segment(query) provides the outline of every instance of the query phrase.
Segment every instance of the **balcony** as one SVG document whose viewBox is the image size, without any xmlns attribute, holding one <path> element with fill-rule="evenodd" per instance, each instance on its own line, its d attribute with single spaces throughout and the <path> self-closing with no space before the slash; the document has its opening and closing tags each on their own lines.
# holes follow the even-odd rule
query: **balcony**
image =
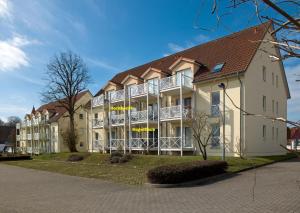
<svg viewBox="0 0 300 213">
<path fill-rule="evenodd" d="M 105 124 L 103 117 L 102 119 L 96 118 L 98 119 L 93 119 L 92 122 L 92 127 L 95 128 L 103 128 Z"/>
<path fill-rule="evenodd" d="M 19 141 L 20 141 L 21 137 L 20 135 L 16 135 L 16 140 Z"/>
<path fill-rule="evenodd" d="M 34 140 L 39 140 L 39 133 L 34 133 Z"/>
<path fill-rule="evenodd" d="M 117 150 L 124 149 L 124 139 L 111 139 L 110 141 L 110 145 L 109 143 L 108 148 L 110 148 L 113 150 Z M 111 144 L 111 147 L 110 146 Z"/>
<path fill-rule="evenodd" d="M 102 95 L 95 97 L 92 99 L 92 107 L 95 108 L 93 107 L 103 106 L 104 104 L 104 96 L 102 93 Z"/>
<path fill-rule="evenodd" d="M 143 138 L 131 138 L 130 143 L 129 142 L 131 150 L 150 150 L 157 149 L 158 145 L 157 139 Z"/>
<path fill-rule="evenodd" d="M 147 115 L 148 113 L 148 118 L 149 122 L 157 121 L 157 112 L 155 111 L 149 111 L 149 114 L 147 110 L 142 110 L 144 111 L 137 111 L 131 112 L 131 116 L 130 117 L 131 121 L 133 124 L 138 123 L 143 123 L 147 122 Z"/>
<path fill-rule="evenodd" d="M 193 79 L 187 76 L 183 75 L 172 75 L 174 76 L 167 77 L 160 80 L 160 92 L 169 91 L 169 90 L 178 89 L 182 86 L 183 90 L 189 90 L 189 91 L 193 88 L 193 84 L 192 83 Z"/>
<path fill-rule="evenodd" d="M 37 119 L 33 119 L 32 122 L 33 125 L 35 126 L 39 125 L 39 120 Z"/>
<path fill-rule="evenodd" d="M 27 140 L 32 140 L 32 135 L 31 134 L 27 134 Z"/>
<path fill-rule="evenodd" d="M 16 129 L 20 129 L 21 128 L 21 124 L 19 123 L 16 124 Z"/>
<path fill-rule="evenodd" d="M 158 93 L 158 87 L 155 85 L 148 83 L 142 83 L 144 84 L 135 85 L 131 86 L 129 90 L 130 90 L 130 97 L 133 98 L 141 97 L 149 95 L 156 96 Z"/>
<path fill-rule="evenodd" d="M 160 140 L 160 148 L 162 151 L 173 150 L 177 151 L 181 150 L 181 143 L 183 142 L 183 149 L 189 150 L 194 148 L 191 141 L 189 141 L 189 143 L 185 142 L 187 141 L 182 141 L 182 137 L 161 137 Z"/>
<path fill-rule="evenodd" d="M 31 125 L 32 125 L 30 120 L 26 120 L 28 121 L 25 121 L 25 123 L 27 127 L 31 127 Z"/>
<path fill-rule="evenodd" d="M 112 126 L 123 125 L 125 124 L 125 118 L 124 114 L 111 114 L 111 119 L 110 117 L 111 123 Z"/>
<path fill-rule="evenodd" d="M 110 94 L 110 102 L 112 103 L 121 102 L 119 101 L 124 101 L 125 97 L 125 90 L 123 89 L 124 90 L 112 91 Z"/>
<path fill-rule="evenodd" d="M 187 119 L 191 117 L 191 108 L 189 107 L 184 107 L 183 109 L 182 116 L 181 115 L 181 106 L 179 105 L 174 105 L 176 106 L 165 107 L 161 108 L 160 111 L 160 120 L 168 120 L 181 119 L 181 116 L 182 118 L 183 119 Z"/>
</svg>

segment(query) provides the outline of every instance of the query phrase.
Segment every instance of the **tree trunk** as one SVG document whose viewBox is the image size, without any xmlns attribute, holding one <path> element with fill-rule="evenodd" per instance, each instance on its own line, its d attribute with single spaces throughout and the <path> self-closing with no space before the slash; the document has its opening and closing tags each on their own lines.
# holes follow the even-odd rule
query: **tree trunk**
<svg viewBox="0 0 300 213">
<path fill-rule="evenodd" d="M 69 139 L 68 144 L 70 152 L 77 152 L 76 143 L 75 127 L 74 118 L 74 114 L 72 113 L 70 113 L 70 126 Z"/>
<path fill-rule="evenodd" d="M 206 147 L 203 147 L 203 160 L 207 160 L 207 154 Z"/>
</svg>

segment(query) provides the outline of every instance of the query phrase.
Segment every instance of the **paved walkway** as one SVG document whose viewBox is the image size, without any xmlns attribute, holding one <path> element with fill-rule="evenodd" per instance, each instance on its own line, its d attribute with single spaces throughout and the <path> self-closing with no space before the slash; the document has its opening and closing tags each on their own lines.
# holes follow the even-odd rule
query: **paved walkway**
<svg viewBox="0 0 300 213">
<path fill-rule="evenodd" d="M 205 212 L 221 213 L 234 212 L 262 212 L 266 213 L 271 212 L 285 213 L 300 212 L 300 160 L 289 161 L 273 164 L 256 170 L 256 183 L 253 201 L 254 170 L 244 172 L 234 177 L 211 184 L 204 185 L 185 188 L 176 188 L 162 189 L 146 187 L 134 187 L 115 184 L 93 179 L 74 177 L 52 173 L 21 168 L 0 164 L 0 213 L 13 212 L 28 212 L 32 213 L 37 212 L 61 212 L 65 213 L 72 212 L 104 212 L 102 213 L 115 212 L 121 213 L 130 212 L 130 213 L 137 212 L 143 213 L 150 212 L 194 213 Z"/>
</svg>

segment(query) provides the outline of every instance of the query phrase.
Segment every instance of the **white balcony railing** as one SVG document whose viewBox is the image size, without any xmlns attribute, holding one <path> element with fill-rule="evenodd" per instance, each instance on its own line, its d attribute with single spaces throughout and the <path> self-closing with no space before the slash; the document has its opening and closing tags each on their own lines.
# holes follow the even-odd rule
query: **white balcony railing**
<svg viewBox="0 0 300 213">
<path fill-rule="evenodd" d="M 117 114 L 111 114 L 111 119 L 110 117 L 111 121 L 111 124 L 114 125 L 121 125 L 125 123 L 125 118 L 124 114 L 120 114 L 116 115 Z"/>
<path fill-rule="evenodd" d="M 104 119 L 102 118 L 103 119 L 96 118 L 98 119 L 94 119 L 92 120 L 92 124 L 93 128 L 100 128 L 104 127 Z"/>
<path fill-rule="evenodd" d="M 171 89 L 178 88 L 182 85 L 184 87 L 192 88 L 192 83 L 193 79 L 190 77 L 183 75 L 172 75 L 174 76 L 167 77 L 160 80 L 160 91 L 167 90 Z"/>
<path fill-rule="evenodd" d="M 124 90 L 123 88 L 123 90 L 119 90 L 111 92 L 110 95 L 110 102 L 112 103 L 120 101 L 123 101 L 125 97 Z"/>
<path fill-rule="evenodd" d="M 16 129 L 20 129 L 21 128 L 21 124 L 19 123 L 16 124 Z"/>
<path fill-rule="evenodd" d="M 147 122 L 147 114 L 148 114 L 148 119 L 150 120 L 148 121 L 153 121 L 157 120 L 157 111 L 149 111 L 149 113 L 146 112 L 148 111 L 146 110 L 142 110 L 144 111 L 135 111 L 131 112 L 131 116 L 130 116 L 132 124 L 133 123 L 138 123 Z"/>
<path fill-rule="evenodd" d="M 123 149 L 124 147 L 124 139 L 111 139 L 109 146 L 111 143 L 111 148 L 116 150 Z"/>
<path fill-rule="evenodd" d="M 38 125 L 39 124 L 39 120 L 37 119 L 33 119 L 32 122 L 33 125 Z"/>
<path fill-rule="evenodd" d="M 26 126 L 30 127 L 32 123 L 30 122 L 32 121 L 28 120 L 26 122 Z"/>
<path fill-rule="evenodd" d="M 129 90 L 130 90 L 130 96 L 134 98 L 134 97 L 143 96 L 147 95 L 149 92 L 149 95 L 157 95 L 158 91 L 158 89 L 157 85 L 155 85 L 148 83 L 142 83 L 144 84 L 135 85 L 131 86 Z"/>
<path fill-rule="evenodd" d="M 39 133 L 34 133 L 34 140 L 39 140 Z"/>
<path fill-rule="evenodd" d="M 104 104 L 104 95 L 102 95 L 104 94 L 100 95 L 96 97 L 95 96 L 92 100 L 92 107 L 103 106 Z"/>
<path fill-rule="evenodd" d="M 27 140 L 32 140 L 32 135 L 31 134 L 27 134 Z"/>
<path fill-rule="evenodd" d="M 161 108 L 160 111 L 160 120 L 171 119 L 181 118 L 181 109 L 180 105 L 174 105 L 176 106 L 165 107 Z M 185 119 L 190 117 L 191 116 L 191 112 L 190 107 L 183 107 L 182 118 Z"/>
<path fill-rule="evenodd" d="M 20 135 L 16 135 L 16 140 L 19 141 L 20 141 L 21 137 Z"/>
<path fill-rule="evenodd" d="M 147 148 L 150 149 L 157 148 L 158 145 L 157 140 L 158 139 L 142 138 L 131 138 L 130 143 L 129 143 L 132 150 L 147 150 Z"/>
<path fill-rule="evenodd" d="M 161 137 L 160 140 L 160 147 L 162 150 L 165 149 L 181 149 L 181 137 Z"/>
</svg>

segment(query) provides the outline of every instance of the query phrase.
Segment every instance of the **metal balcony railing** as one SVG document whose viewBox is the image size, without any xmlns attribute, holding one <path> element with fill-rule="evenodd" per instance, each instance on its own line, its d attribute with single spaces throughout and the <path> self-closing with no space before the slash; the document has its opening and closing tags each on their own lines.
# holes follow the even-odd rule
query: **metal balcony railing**
<svg viewBox="0 0 300 213">
<path fill-rule="evenodd" d="M 220 136 L 213 136 L 211 139 L 211 148 L 219 148 L 220 146 Z"/>
<path fill-rule="evenodd" d="M 20 135 L 16 135 L 16 140 L 19 141 L 20 141 L 21 137 Z"/>
<path fill-rule="evenodd" d="M 149 111 L 147 114 L 147 110 L 142 110 L 144 111 L 135 111 L 131 112 L 131 117 L 130 115 L 131 121 L 132 123 L 136 123 L 147 122 L 147 115 L 148 113 L 148 117 L 149 121 L 153 121 L 157 120 L 157 111 Z"/>
<path fill-rule="evenodd" d="M 132 150 L 144 150 L 156 148 L 158 147 L 158 144 L 157 139 L 149 138 L 131 138 L 129 143 Z M 148 144 L 148 148 L 147 146 Z"/>
<path fill-rule="evenodd" d="M 181 118 L 181 106 L 179 105 L 174 105 L 176 106 L 165 107 L 161 108 L 160 111 L 160 120 L 168 119 L 172 119 Z M 191 115 L 191 108 L 189 107 L 183 107 L 182 116 L 183 119 L 189 118 Z"/>
<path fill-rule="evenodd" d="M 120 90 L 114 91 L 110 93 L 110 102 L 112 103 L 120 101 L 123 101 L 125 98 L 124 89 Z"/>
<path fill-rule="evenodd" d="M 117 150 L 122 149 L 124 149 L 124 139 L 111 139 L 110 142 L 110 144 L 108 144 L 108 147 L 109 148 Z M 111 144 L 111 147 L 109 147 L 110 146 Z"/>
<path fill-rule="evenodd" d="M 104 95 L 102 95 L 104 94 L 100 95 L 96 97 L 95 96 L 92 100 L 92 107 L 103 106 L 104 104 Z"/>
<path fill-rule="evenodd" d="M 117 114 L 111 114 L 111 118 L 110 118 L 112 126 L 113 125 L 120 125 L 125 123 L 125 118 L 124 114 L 120 114 L 116 115 Z"/>
<path fill-rule="evenodd" d="M 172 149 L 181 149 L 181 137 L 161 137 L 160 140 L 160 147 L 162 150 L 165 149 L 171 150 Z"/>
<path fill-rule="evenodd" d="M 129 92 L 130 96 L 131 97 L 135 98 L 133 97 L 143 96 L 147 95 L 149 92 L 149 95 L 157 95 L 158 91 L 158 89 L 157 85 L 155 85 L 148 83 L 142 83 L 144 84 L 134 85 L 129 88 Z"/>
<path fill-rule="evenodd" d="M 174 76 L 167 77 L 160 80 L 160 91 L 172 89 L 177 88 L 181 86 L 185 87 L 192 88 L 192 83 L 193 79 L 187 76 L 183 75 L 172 75 Z"/>
<path fill-rule="evenodd" d="M 94 119 L 92 120 L 92 124 L 93 128 L 100 128 L 104 127 L 104 119 L 102 118 L 103 119 L 96 118 L 98 119 Z"/>
</svg>

